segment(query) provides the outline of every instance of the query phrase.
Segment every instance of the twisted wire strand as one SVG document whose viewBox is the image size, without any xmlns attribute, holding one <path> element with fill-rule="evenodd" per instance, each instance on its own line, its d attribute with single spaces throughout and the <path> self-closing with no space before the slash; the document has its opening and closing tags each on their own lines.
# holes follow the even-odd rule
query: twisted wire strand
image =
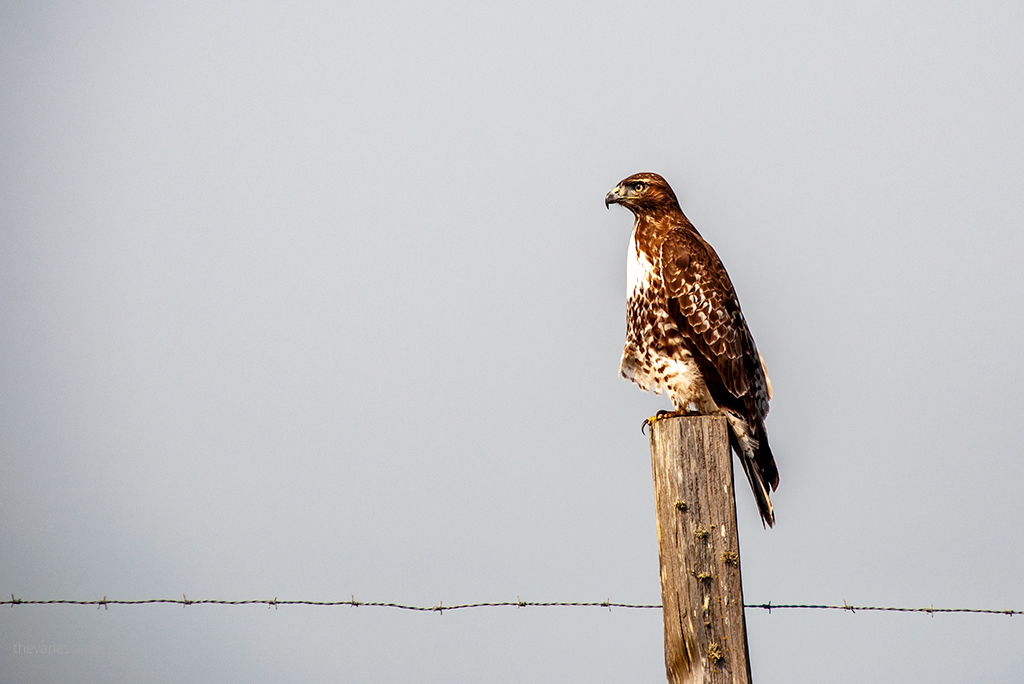
<svg viewBox="0 0 1024 684">
<path fill-rule="evenodd" d="M 92 605 L 106 609 L 113 605 L 173 604 L 185 606 L 196 605 L 264 605 L 275 608 L 291 605 L 324 606 L 380 607 L 422 612 L 438 612 L 475 608 L 500 607 L 589 607 L 639 609 L 662 609 L 660 604 L 617 603 L 609 600 L 585 602 L 537 602 L 518 600 L 514 601 L 469 603 L 446 605 L 441 602 L 432 606 L 417 606 L 392 602 L 360 601 L 352 597 L 348 600 L 329 601 L 272 599 L 227 600 L 223 599 L 188 599 L 186 594 L 179 598 L 160 598 L 129 600 L 104 598 L 96 600 L 53 599 L 41 600 L 16 598 L 12 593 L 10 600 L 0 601 L 0 605 Z M 845 602 L 841 605 L 815 604 L 744 604 L 746 609 L 783 610 L 791 609 L 840 610 L 855 613 L 859 611 L 918 613 L 956 613 L 1002 615 L 1010 616 L 1024 614 L 1024 611 L 1007 609 L 907 607 L 861 606 L 850 605 Z"/>
</svg>

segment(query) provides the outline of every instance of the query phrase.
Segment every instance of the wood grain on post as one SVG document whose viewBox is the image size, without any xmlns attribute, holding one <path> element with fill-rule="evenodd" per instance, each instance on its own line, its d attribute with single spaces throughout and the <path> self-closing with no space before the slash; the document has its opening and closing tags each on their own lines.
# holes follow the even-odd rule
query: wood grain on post
<svg viewBox="0 0 1024 684">
<path fill-rule="evenodd" d="M 651 426 L 650 437 L 657 515 L 667 678 L 671 684 L 747 684 L 751 681 L 745 628 L 732 467 L 726 418 L 719 416 L 691 416 L 660 419 Z"/>
</svg>

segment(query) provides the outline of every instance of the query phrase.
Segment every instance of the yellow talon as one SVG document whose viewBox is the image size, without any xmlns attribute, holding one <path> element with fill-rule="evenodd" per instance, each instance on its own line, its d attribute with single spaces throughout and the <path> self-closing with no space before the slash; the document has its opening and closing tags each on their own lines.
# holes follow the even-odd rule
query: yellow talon
<svg viewBox="0 0 1024 684">
<path fill-rule="evenodd" d="M 672 411 L 660 410 L 654 415 L 644 420 L 642 424 L 642 433 L 646 435 L 646 428 L 663 419 L 668 418 L 684 416 L 688 416 L 703 415 L 698 411 L 678 410 Z"/>
<path fill-rule="evenodd" d="M 665 417 L 671 415 L 669 412 L 662 410 L 653 416 L 649 417 L 643 421 L 642 426 L 642 434 L 646 434 L 646 429 Z"/>
</svg>

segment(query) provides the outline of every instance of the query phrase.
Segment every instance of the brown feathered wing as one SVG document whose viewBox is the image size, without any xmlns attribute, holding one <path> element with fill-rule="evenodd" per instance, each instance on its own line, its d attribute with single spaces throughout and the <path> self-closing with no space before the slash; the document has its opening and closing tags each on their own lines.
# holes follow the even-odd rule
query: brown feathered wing
<svg viewBox="0 0 1024 684">
<path fill-rule="evenodd" d="M 661 245 L 660 266 L 670 316 L 699 367 L 710 394 L 719 407 L 726 409 L 745 420 L 755 448 L 744 450 L 731 430 L 732 445 L 745 470 L 763 519 L 770 527 L 774 521 L 768 486 L 773 490 L 778 487 L 778 472 L 768 443 L 764 420 L 768 412 L 769 390 L 760 357 L 741 311 L 739 302 L 726 270 L 711 246 L 687 222 L 671 229 Z"/>
</svg>

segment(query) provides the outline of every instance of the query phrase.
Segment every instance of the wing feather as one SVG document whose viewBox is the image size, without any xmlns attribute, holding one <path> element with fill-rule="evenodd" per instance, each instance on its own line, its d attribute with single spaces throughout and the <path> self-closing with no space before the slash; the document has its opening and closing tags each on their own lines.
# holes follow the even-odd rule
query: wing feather
<svg viewBox="0 0 1024 684">
<path fill-rule="evenodd" d="M 724 405 L 735 404 L 714 396 L 717 383 L 736 399 L 746 399 L 762 421 L 768 411 L 768 388 L 759 355 L 740 308 L 740 304 L 726 270 L 711 246 L 690 226 L 679 226 L 671 229 L 662 243 L 660 251 L 660 266 L 670 314 L 681 335 L 689 342 L 688 346 L 699 355 L 698 361 L 705 370 L 714 370 L 714 377 L 705 379 L 714 398 Z"/>
</svg>

